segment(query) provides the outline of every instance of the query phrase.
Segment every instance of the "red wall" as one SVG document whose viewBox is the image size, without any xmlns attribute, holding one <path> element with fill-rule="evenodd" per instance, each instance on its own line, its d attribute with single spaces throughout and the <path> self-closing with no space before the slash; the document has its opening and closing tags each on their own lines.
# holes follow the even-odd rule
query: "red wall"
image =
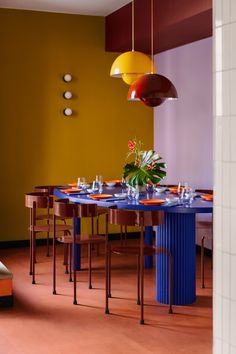
<svg viewBox="0 0 236 354">
<path fill-rule="evenodd" d="M 212 36 L 212 0 L 154 0 L 154 53 L 160 52 Z M 106 17 L 106 51 L 119 52 L 123 52 L 131 49 L 131 17 L 131 3 L 125 6 Z M 150 53 L 150 35 L 151 31 L 150 26 L 150 20 L 151 16 L 150 11 L 151 0 L 135 0 L 135 49 L 146 53 Z"/>
</svg>

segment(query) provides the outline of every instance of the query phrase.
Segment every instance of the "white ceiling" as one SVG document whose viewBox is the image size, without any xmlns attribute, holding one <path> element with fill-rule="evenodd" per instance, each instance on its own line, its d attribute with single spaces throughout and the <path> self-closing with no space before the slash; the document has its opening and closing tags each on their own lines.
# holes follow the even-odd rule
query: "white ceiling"
<svg viewBox="0 0 236 354">
<path fill-rule="evenodd" d="M 0 8 L 7 8 L 18 9 L 39 11 L 54 12 L 62 13 L 79 14 L 86 15 L 105 16 L 120 8 L 130 2 L 132 0 L 0 0 Z"/>
</svg>

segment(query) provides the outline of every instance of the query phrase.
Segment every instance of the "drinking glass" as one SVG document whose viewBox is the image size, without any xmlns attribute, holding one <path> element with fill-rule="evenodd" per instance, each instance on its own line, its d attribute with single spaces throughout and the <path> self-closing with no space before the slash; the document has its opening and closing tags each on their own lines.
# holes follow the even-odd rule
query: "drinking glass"
<svg viewBox="0 0 236 354">
<path fill-rule="evenodd" d="M 187 186 L 187 183 L 186 186 L 184 188 L 183 203 L 186 206 L 190 206 L 193 200 L 194 195 L 193 193 L 193 189 Z"/>
<path fill-rule="evenodd" d="M 137 184 L 134 188 L 134 192 L 133 193 L 135 201 L 136 200 L 140 199 L 139 198 L 139 187 Z"/>
<path fill-rule="evenodd" d="M 124 193 L 126 192 L 128 186 L 127 183 L 126 179 L 123 177 L 122 176 L 121 185 L 121 192 Z"/>
<path fill-rule="evenodd" d="M 127 196 L 130 201 L 132 198 L 132 189 L 133 187 L 129 185 L 127 187 Z"/>
<path fill-rule="evenodd" d="M 154 192 L 154 188 L 153 184 L 146 184 L 146 190 L 148 194 L 152 194 Z"/>
<path fill-rule="evenodd" d="M 80 187 L 84 190 L 86 190 L 87 185 L 86 178 L 84 177 L 80 177 Z"/>
<path fill-rule="evenodd" d="M 128 188 L 127 193 L 128 199 L 133 200 L 138 200 L 139 198 L 139 186 L 137 185 L 133 187 L 133 186 L 128 185 Z"/>
<path fill-rule="evenodd" d="M 95 181 L 97 182 L 99 193 L 102 193 L 103 189 L 103 179 L 102 175 L 96 175 Z"/>
<path fill-rule="evenodd" d="M 95 192 L 99 190 L 99 183 L 95 180 L 94 182 L 93 180 L 92 186 L 92 190 Z"/>
</svg>

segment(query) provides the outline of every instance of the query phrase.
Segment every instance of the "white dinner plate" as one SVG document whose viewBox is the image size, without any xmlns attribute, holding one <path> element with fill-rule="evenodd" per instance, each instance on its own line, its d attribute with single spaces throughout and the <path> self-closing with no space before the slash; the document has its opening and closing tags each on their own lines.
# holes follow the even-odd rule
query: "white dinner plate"
<svg viewBox="0 0 236 354">
<path fill-rule="evenodd" d="M 113 195 L 117 198 L 126 198 L 127 197 L 127 193 L 117 193 Z"/>
</svg>

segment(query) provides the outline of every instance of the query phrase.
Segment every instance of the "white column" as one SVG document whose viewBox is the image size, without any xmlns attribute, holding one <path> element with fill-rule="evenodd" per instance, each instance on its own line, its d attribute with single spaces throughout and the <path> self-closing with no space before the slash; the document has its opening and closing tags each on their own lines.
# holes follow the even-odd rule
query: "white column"
<svg viewBox="0 0 236 354">
<path fill-rule="evenodd" d="M 214 278 L 213 293 L 213 354 L 236 354 L 236 0 L 214 0 L 213 9 L 214 50 L 213 61 L 214 117 L 214 185 L 215 190 L 214 227 L 214 258 L 213 273 Z"/>
</svg>

